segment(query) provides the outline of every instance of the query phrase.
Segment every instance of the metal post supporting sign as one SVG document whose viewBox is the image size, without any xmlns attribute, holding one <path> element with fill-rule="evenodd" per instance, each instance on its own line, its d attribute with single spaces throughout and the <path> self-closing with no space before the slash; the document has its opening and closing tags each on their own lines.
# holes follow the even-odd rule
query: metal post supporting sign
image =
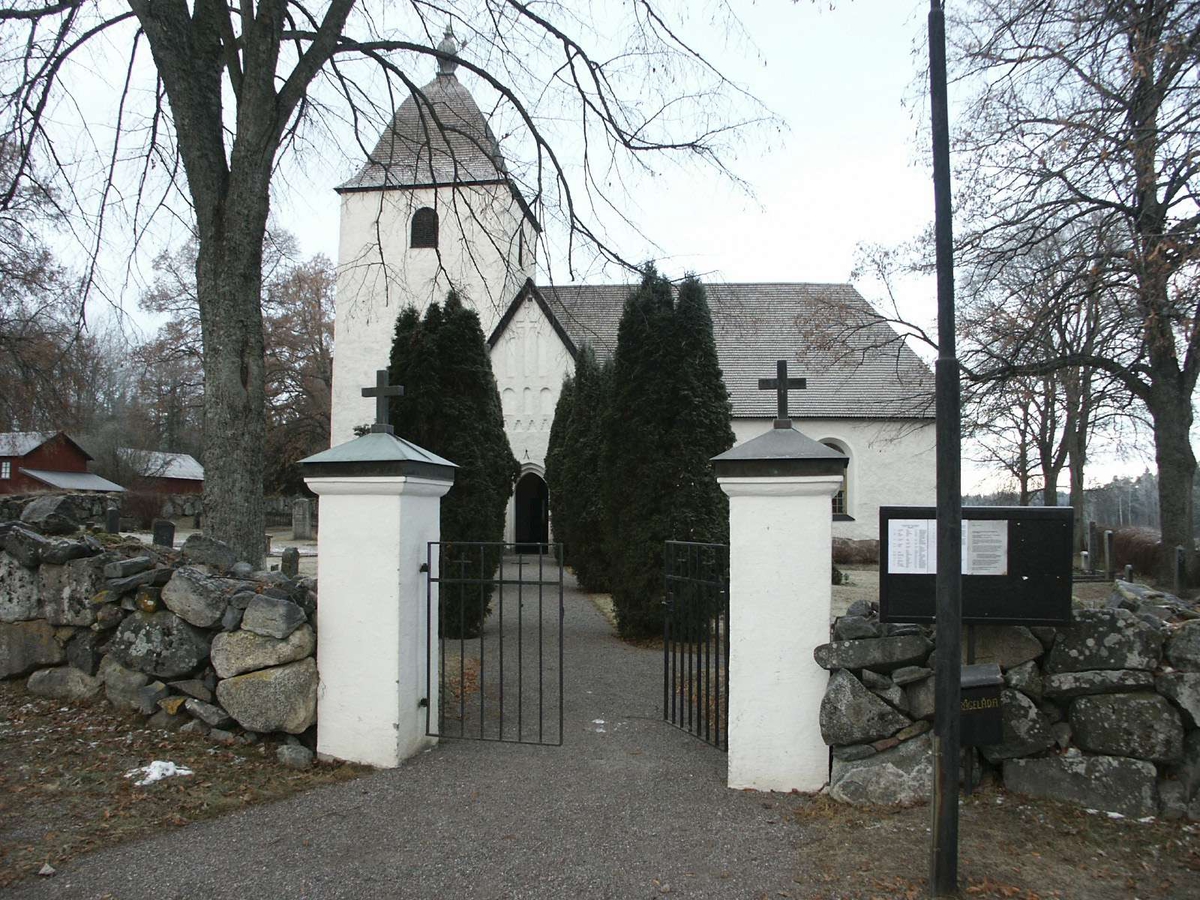
<svg viewBox="0 0 1200 900">
<path fill-rule="evenodd" d="M 961 538 L 960 386 L 955 344 L 955 323 L 944 11 L 942 0 L 932 0 L 929 21 L 932 136 L 934 172 L 939 351 L 935 372 L 936 393 L 937 527 L 935 719 L 934 732 L 934 786 L 930 880 L 932 898 L 957 897 L 959 758 L 960 754 Z"/>
</svg>

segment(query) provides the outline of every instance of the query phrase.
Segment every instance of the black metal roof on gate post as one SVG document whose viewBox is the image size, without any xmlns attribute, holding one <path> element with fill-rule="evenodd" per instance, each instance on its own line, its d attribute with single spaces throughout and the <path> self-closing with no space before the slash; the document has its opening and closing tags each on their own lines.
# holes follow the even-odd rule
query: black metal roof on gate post
<svg viewBox="0 0 1200 900">
<path fill-rule="evenodd" d="M 363 389 L 363 396 L 376 398 L 376 420 L 369 433 L 301 460 L 300 464 L 305 477 L 413 476 L 453 482 L 457 465 L 409 441 L 396 437 L 389 421 L 387 397 L 403 395 L 403 387 L 387 385 L 387 369 L 377 371 L 376 385 Z"/>
<path fill-rule="evenodd" d="M 831 475 L 842 475 L 848 464 L 847 456 L 800 433 L 789 424 L 786 428 L 777 425 L 765 433 L 712 458 L 717 477 L 753 477 Z"/>
</svg>

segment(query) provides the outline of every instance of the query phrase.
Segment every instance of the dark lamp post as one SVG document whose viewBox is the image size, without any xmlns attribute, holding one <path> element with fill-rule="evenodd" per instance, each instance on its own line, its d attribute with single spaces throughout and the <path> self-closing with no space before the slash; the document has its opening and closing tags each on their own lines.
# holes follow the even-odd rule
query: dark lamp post
<svg viewBox="0 0 1200 900">
<path fill-rule="evenodd" d="M 958 897 L 958 793 L 960 749 L 961 533 L 960 380 L 956 354 L 945 30 L 943 0 L 931 0 L 929 19 L 930 85 L 934 179 L 939 351 L 935 371 L 936 399 L 936 462 L 937 498 L 936 650 L 934 752 L 934 786 L 930 882 L 932 898 Z"/>
</svg>

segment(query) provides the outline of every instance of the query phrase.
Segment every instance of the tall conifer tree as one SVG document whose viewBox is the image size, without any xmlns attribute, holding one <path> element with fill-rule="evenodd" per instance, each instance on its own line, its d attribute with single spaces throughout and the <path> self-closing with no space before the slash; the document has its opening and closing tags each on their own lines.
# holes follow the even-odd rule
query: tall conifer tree
<svg viewBox="0 0 1200 900">
<path fill-rule="evenodd" d="M 603 480 L 604 511 L 611 566 L 612 590 L 620 631 L 629 638 L 661 634 L 663 547 L 668 539 L 723 541 L 727 535 L 727 509 L 708 458 L 733 445 L 728 397 L 718 365 L 710 315 L 702 286 L 692 277 L 683 283 L 676 303 L 669 282 L 649 266 L 639 287 L 626 302 L 619 328 L 604 419 Z"/>
<path fill-rule="evenodd" d="M 566 458 L 570 450 L 567 436 L 575 413 L 575 378 L 569 374 L 564 377 L 549 436 L 545 460 L 545 477 L 549 498 L 550 516 L 554 539 L 564 547 L 564 562 L 569 565 L 574 563 L 571 557 L 575 542 L 572 511 L 568 509 L 572 493 L 564 476 Z"/>
<path fill-rule="evenodd" d="M 464 307 L 456 292 L 450 292 L 444 305 L 430 304 L 422 319 L 413 308 L 403 310 L 397 321 L 389 368 L 390 381 L 404 385 L 405 395 L 391 400 L 392 420 L 399 435 L 457 464 L 454 486 L 441 502 L 441 541 L 445 543 L 502 541 L 506 510 L 519 469 L 506 436 L 500 398 L 477 312 Z M 482 599 L 475 587 L 460 593 L 443 584 L 441 594 L 441 619 L 443 636 L 477 636 L 490 608 L 490 591 Z M 467 577 L 489 577 L 499 557 L 498 551 L 481 555 L 478 549 L 460 554 L 451 546 L 449 558 L 465 558 Z"/>
<path fill-rule="evenodd" d="M 567 558 L 581 586 L 590 591 L 607 591 L 609 587 L 609 568 L 602 488 L 600 474 L 604 440 L 607 367 L 600 366 L 591 347 L 585 344 L 579 348 L 575 363 L 575 374 L 564 381 L 563 396 L 571 392 L 567 407 L 560 401 L 551 435 L 552 448 L 547 457 L 547 478 L 556 539 L 565 543 Z"/>
</svg>

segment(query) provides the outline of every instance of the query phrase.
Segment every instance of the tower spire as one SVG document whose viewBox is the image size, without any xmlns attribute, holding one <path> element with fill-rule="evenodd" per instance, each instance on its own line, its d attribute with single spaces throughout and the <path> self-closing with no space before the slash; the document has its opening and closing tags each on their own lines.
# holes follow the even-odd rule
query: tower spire
<svg viewBox="0 0 1200 900">
<path fill-rule="evenodd" d="M 453 33 L 452 25 L 448 23 L 445 30 L 443 38 L 437 48 L 439 52 L 451 55 L 458 55 L 459 45 Z M 438 74 L 447 76 L 454 75 L 458 63 L 450 59 L 439 58 L 438 65 Z"/>
</svg>

